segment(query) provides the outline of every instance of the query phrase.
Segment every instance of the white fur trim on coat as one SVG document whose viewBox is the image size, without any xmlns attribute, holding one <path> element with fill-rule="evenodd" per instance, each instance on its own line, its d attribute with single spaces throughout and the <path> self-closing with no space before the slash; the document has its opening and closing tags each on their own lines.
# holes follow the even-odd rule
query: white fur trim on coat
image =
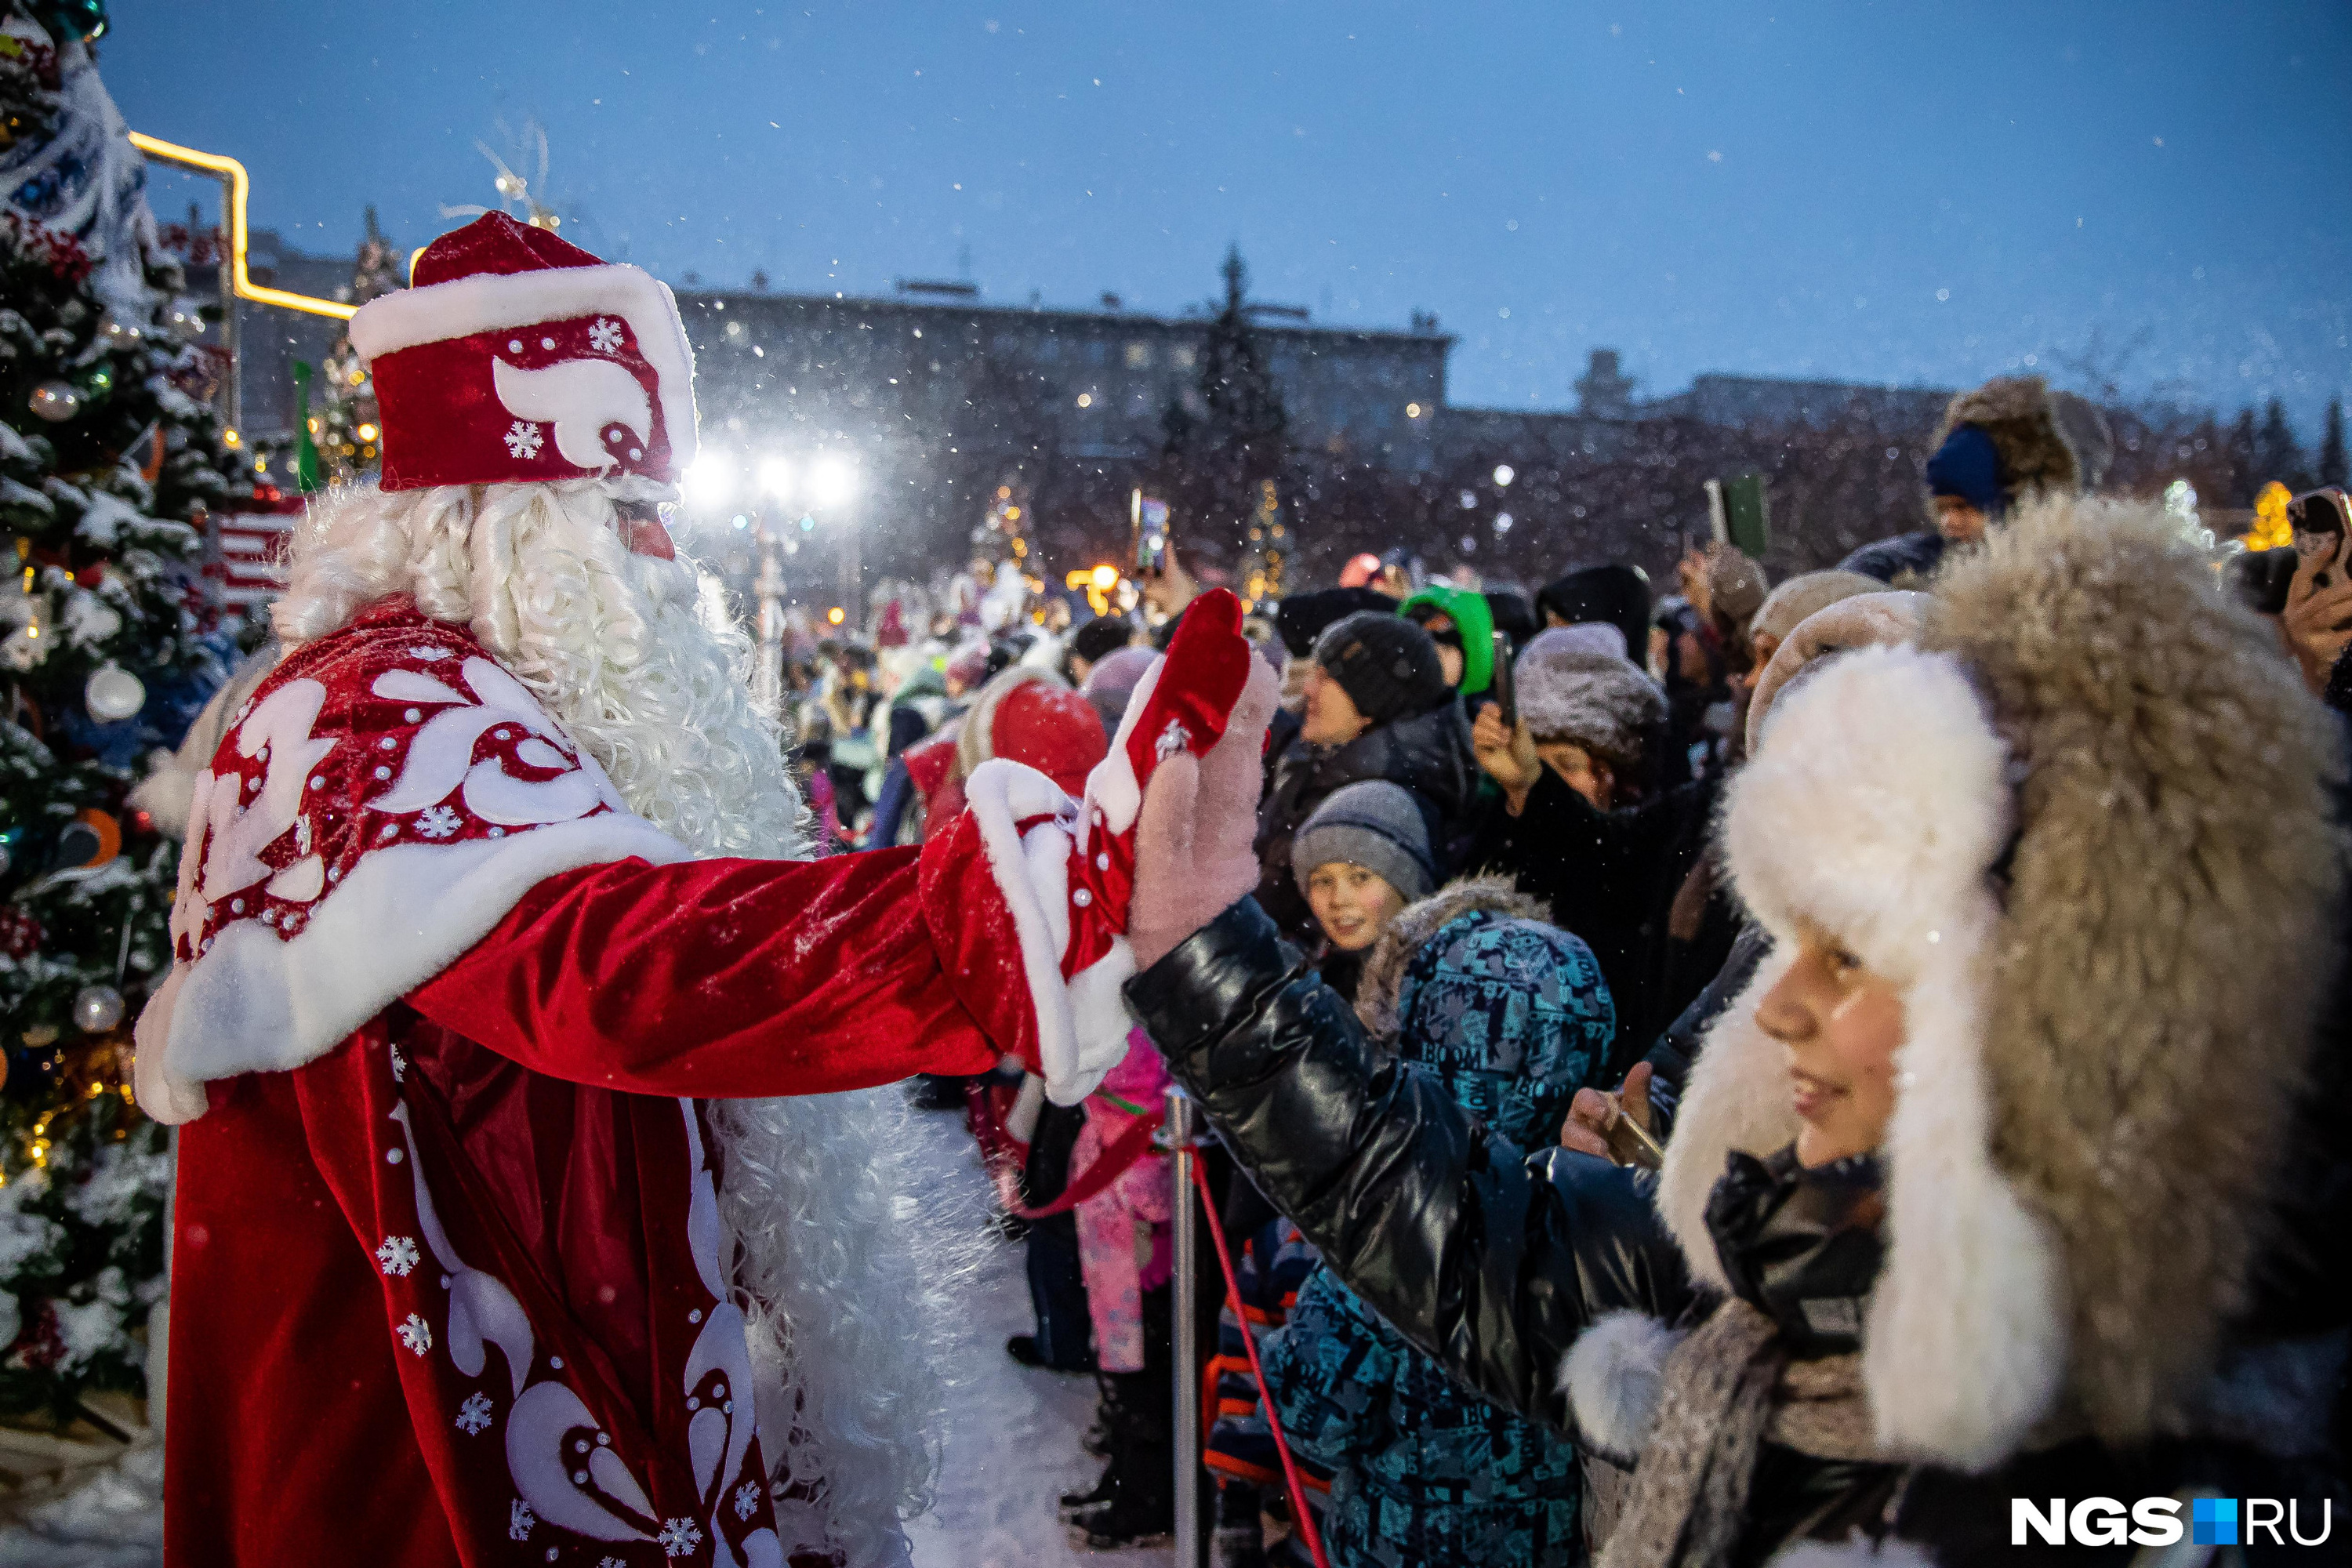
<svg viewBox="0 0 2352 1568">
<path fill-rule="evenodd" d="M 1165 660 L 1164 656 L 1154 659 L 1133 688 L 1105 758 L 1090 772 L 1086 787 L 1087 821 L 1092 823 L 1094 808 L 1102 812 L 1104 830 L 1114 836 L 1128 830 L 1139 817 L 1143 788 L 1134 768 L 1129 746 L 1156 689 Z"/>
<path fill-rule="evenodd" d="M 638 816 L 609 812 L 490 839 L 451 844 L 397 844 L 364 854 L 346 879 L 318 902 L 304 927 L 291 938 L 248 920 L 224 926 L 210 949 L 193 963 L 177 964 L 143 1010 L 135 1029 L 135 1092 L 142 1110 L 158 1121 L 179 1124 L 205 1112 L 205 1082 L 249 1071 L 290 1070 L 325 1055 L 373 1015 L 448 966 L 483 938 L 538 882 L 563 871 L 636 857 L 662 865 L 686 858 L 685 848 Z"/>
<path fill-rule="evenodd" d="M 1724 836 L 1738 891 L 1775 939 L 1775 954 L 1711 1031 L 1691 1078 L 1662 1178 L 1659 1205 L 1699 1281 L 1722 1289 L 1725 1280 L 1704 1222 L 1705 1200 L 1731 1149 L 1762 1155 L 1795 1136 L 1782 1049 L 1754 1023 L 1756 1004 L 1785 973 L 1805 926 L 1826 931 L 1900 988 L 1906 1009 L 1898 1100 L 1885 1147 L 1888 1205 L 1886 1255 L 1864 1327 L 1864 1374 L 1880 1440 L 1890 1453 L 1978 1470 L 2011 1454 L 2055 1401 L 2066 1355 L 2061 1264 L 2048 1224 L 2027 1209 L 1991 1158 L 1993 1116 L 1981 1038 L 1986 956 L 2000 916 L 1989 877 L 2012 820 L 2004 749 L 1960 668 L 1948 657 L 1881 647 L 1846 655 L 1782 700 L 1759 753 L 1732 784 Z"/>
<path fill-rule="evenodd" d="M 967 805 L 978 823 L 994 881 L 1012 915 L 1036 1023 L 1039 1054 L 1048 1098 L 1065 1107 L 1081 1102 L 1125 1056 L 1131 1022 L 1120 989 L 1136 970 L 1132 952 L 1122 936 L 1100 960 L 1065 982 L 1059 963 L 1069 939 L 1067 863 L 1077 822 L 1077 805 L 1039 770 L 1004 759 L 992 759 L 976 767 L 965 784 Z M 1039 818 L 1025 835 L 1017 825 Z"/>
<path fill-rule="evenodd" d="M 656 370 L 666 432 L 675 465 L 681 471 L 694 458 L 697 443 L 692 353 L 669 287 L 636 267 L 616 263 L 599 266 L 552 268 L 515 274 L 479 274 L 388 293 L 361 307 L 350 322 L 349 336 L 365 363 L 403 349 L 487 331 L 602 314 L 618 315 L 628 323 L 639 352 Z M 601 467 L 607 460 L 600 449 L 590 467 Z"/>
<path fill-rule="evenodd" d="M 1630 1310 L 1603 1314 L 1573 1342 L 1560 1366 L 1559 1389 L 1567 1396 L 1580 1443 L 1604 1457 L 1630 1465 L 1647 1445 L 1656 1415 L 1667 1356 L 1687 1336 L 1646 1313 Z"/>
</svg>

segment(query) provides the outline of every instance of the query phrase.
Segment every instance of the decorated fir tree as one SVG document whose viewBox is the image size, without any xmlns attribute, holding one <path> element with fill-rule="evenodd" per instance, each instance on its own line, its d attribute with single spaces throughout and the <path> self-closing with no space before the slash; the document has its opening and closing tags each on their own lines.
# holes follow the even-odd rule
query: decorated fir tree
<svg viewBox="0 0 2352 1568">
<path fill-rule="evenodd" d="M 100 82 L 82 32 L 103 10 L 21 5 L 0 38 L 0 1417 L 70 1414 L 91 1391 L 142 1392 L 147 1308 L 162 1297 L 168 1157 L 164 1131 L 142 1120 L 129 1098 L 132 1020 L 168 967 L 178 844 L 132 805 L 130 793 L 155 751 L 175 745 L 222 675 L 228 637 L 203 612 L 198 552 L 205 513 L 251 496 L 244 463 L 208 403 L 219 362 L 183 332 L 199 315 L 146 207 L 143 166 Z"/>
<path fill-rule="evenodd" d="M 373 381 L 358 353 L 345 335 L 325 358 L 312 389 L 305 432 L 314 440 L 324 483 L 347 483 L 374 469 L 380 462 L 380 428 Z M 374 207 L 369 206 L 365 215 L 365 233 L 356 257 L 352 283 L 338 296 L 354 305 L 363 304 L 400 287 L 398 263 L 392 246 L 381 231 Z"/>
</svg>

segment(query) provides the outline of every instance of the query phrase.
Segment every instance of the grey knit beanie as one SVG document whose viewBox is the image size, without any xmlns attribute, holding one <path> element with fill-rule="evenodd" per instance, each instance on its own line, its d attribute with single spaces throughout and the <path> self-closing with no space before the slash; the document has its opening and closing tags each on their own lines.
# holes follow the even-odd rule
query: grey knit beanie
<svg viewBox="0 0 2352 1568">
<path fill-rule="evenodd" d="M 1644 756 L 1650 739 L 1666 720 L 1664 695 L 1648 675 L 1624 658 L 1598 654 L 1570 639 L 1562 627 L 1538 635 L 1520 655 L 1514 666 L 1519 716 L 1536 741 L 1574 742 L 1621 768 Z"/>
<path fill-rule="evenodd" d="M 1409 903 L 1429 896 L 1436 882 L 1427 820 L 1416 797 L 1404 787 L 1381 779 L 1354 783 L 1333 792 L 1311 815 L 1294 837 L 1291 853 L 1292 872 L 1303 894 L 1318 866 L 1341 861 L 1361 866 L 1381 877 Z"/>
</svg>

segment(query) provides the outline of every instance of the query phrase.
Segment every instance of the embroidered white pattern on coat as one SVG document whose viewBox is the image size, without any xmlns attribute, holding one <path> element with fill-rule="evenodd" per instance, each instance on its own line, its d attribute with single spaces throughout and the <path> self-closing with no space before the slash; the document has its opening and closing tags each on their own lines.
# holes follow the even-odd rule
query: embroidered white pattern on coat
<svg viewBox="0 0 2352 1568">
<path fill-rule="evenodd" d="M 666 1522 L 658 1539 L 667 1556 L 679 1557 L 690 1554 L 702 1540 L 701 1531 L 691 1519 L 677 1518 Z"/>
<path fill-rule="evenodd" d="M 433 1346 L 433 1334 L 426 1321 L 421 1315 L 411 1312 L 396 1329 L 396 1332 L 404 1346 L 420 1357 L 425 1354 Z"/>
<path fill-rule="evenodd" d="M 468 1395 L 459 1407 L 454 1421 L 455 1426 L 468 1436 L 478 1436 L 493 1423 L 493 1406 L 486 1394 L 477 1392 Z"/>
<path fill-rule="evenodd" d="M 536 423 L 516 420 L 504 438 L 511 456 L 522 459 L 536 458 L 543 443 L 540 426 Z"/>
<path fill-rule="evenodd" d="M 413 1237 L 387 1237 L 376 1251 L 375 1256 L 384 1274 L 391 1277 L 405 1277 L 410 1274 L 419 1258 L 419 1251 Z"/>
</svg>

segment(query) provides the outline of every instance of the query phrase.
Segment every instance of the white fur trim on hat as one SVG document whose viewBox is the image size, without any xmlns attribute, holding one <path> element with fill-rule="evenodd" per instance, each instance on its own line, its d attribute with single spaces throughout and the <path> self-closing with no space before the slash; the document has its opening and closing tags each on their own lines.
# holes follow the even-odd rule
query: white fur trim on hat
<svg viewBox="0 0 2352 1568">
<path fill-rule="evenodd" d="M 406 348 L 494 331 L 599 314 L 616 315 L 625 321 L 644 357 L 656 370 L 666 431 L 674 463 L 680 471 L 694 458 L 697 444 L 693 386 L 693 356 L 670 288 L 635 266 L 612 263 L 591 267 L 554 267 L 511 274 L 477 274 L 384 294 L 361 307 L 349 322 L 349 338 L 365 363 Z M 600 450 L 586 467 L 600 467 L 606 460 Z"/>
<path fill-rule="evenodd" d="M 1755 1022 L 1756 1004 L 1784 975 L 1806 928 L 1836 939 L 1903 993 L 1906 1039 L 1897 1059 L 1899 1097 L 1883 1151 L 1887 1168 L 1887 1250 L 1865 1323 L 1863 1371 L 1880 1440 L 1890 1453 L 1978 1470 L 2011 1454 L 2054 1403 L 2064 1368 L 2066 1331 L 2057 1247 L 2045 1221 L 2026 1208 L 1991 1158 L 1993 1114 L 1981 1033 L 1988 954 L 2000 915 L 1988 874 L 2005 846 L 2013 810 L 2006 780 L 2007 752 L 1959 666 L 1947 656 L 1880 647 L 1849 654 L 1782 699 L 1759 752 L 1732 784 L 1724 836 L 1738 891 L 1776 940 L 1775 954 L 1709 1034 L 1686 1092 L 1662 1178 L 1659 1205 L 1701 1282 L 1721 1289 L 1725 1280 L 1704 1222 L 1705 1199 L 1732 1148 L 1761 1155 L 1795 1135 L 1782 1050 Z"/>
</svg>

